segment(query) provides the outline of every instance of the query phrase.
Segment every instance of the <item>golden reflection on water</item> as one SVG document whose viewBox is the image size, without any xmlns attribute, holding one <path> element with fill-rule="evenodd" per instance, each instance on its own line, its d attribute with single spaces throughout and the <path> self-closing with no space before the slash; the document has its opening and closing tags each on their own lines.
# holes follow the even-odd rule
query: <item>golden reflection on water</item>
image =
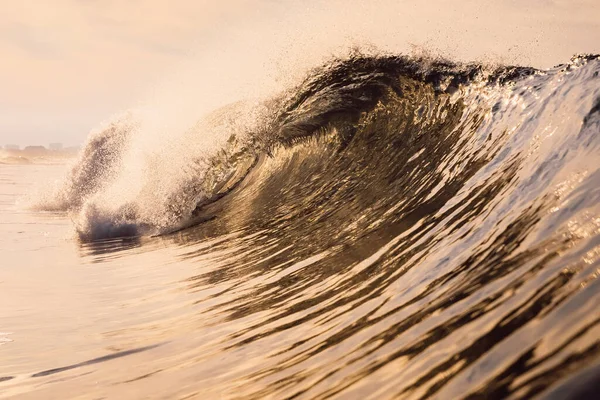
<svg viewBox="0 0 600 400">
<path fill-rule="evenodd" d="M 333 130 L 264 155 L 242 183 L 219 201 L 197 208 L 203 224 L 165 236 L 80 242 L 72 238 L 70 221 L 63 215 L 18 212 L 11 200 L 0 199 L 3 266 L 0 270 L 0 398 L 286 398 L 367 397 L 430 398 L 534 397 L 549 390 L 575 392 L 594 386 L 600 351 L 600 317 L 597 307 L 600 291 L 600 175 L 597 168 L 597 149 L 586 135 L 599 124 L 567 124 L 551 135 L 573 140 L 577 158 L 534 137 L 541 128 L 520 113 L 514 119 L 509 109 L 505 125 L 486 117 L 490 103 L 454 101 L 421 83 L 401 82 L 414 98 L 389 93 L 372 111 L 361 114 L 352 142 L 341 144 Z M 58 171 L 33 165 L 0 169 L 2 190 L 13 198 L 25 192 L 30 182 L 51 178 Z M 505 104 L 519 109 L 527 97 Z"/>
</svg>

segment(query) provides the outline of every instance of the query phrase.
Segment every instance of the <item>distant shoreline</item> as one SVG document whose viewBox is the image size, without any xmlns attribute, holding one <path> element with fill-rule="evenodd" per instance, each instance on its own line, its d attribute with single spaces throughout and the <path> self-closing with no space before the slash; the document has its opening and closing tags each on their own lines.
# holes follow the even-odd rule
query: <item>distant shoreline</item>
<svg viewBox="0 0 600 400">
<path fill-rule="evenodd" d="M 76 147 L 52 150 L 54 149 L 48 149 L 42 146 L 30 146 L 23 149 L 0 149 L 0 164 L 28 164 L 52 161 L 59 161 L 74 158 L 78 153 L 80 149 Z"/>
</svg>

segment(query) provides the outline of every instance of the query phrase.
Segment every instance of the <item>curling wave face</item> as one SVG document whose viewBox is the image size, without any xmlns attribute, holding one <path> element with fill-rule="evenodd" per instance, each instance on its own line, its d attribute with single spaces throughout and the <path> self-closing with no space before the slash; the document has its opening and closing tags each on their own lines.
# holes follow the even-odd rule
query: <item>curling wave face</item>
<svg viewBox="0 0 600 400">
<path fill-rule="evenodd" d="M 374 393 L 416 398 L 477 396 L 530 398 L 547 390 L 587 390 L 600 360 L 599 323 L 600 207 L 600 59 L 596 56 L 575 56 L 570 63 L 548 71 L 503 67 L 493 68 L 403 57 L 372 57 L 356 56 L 316 69 L 299 86 L 261 104 L 241 103 L 216 111 L 191 128 L 185 140 L 162 153 L 135 153 L 141 129 L 131 119 L 117 123 L 92 137 L 52 206 L 77 214 L 82 239 L 177 232 L 170 239 L 184 244 L 235 233 L 240 251 L 213 271 L 193 278 L 191 286 L 225 285 L 238 295 L 215 298 L 213 308 L 230 321 L 266 314 L 255 323 L 223 340 L 223 350 L 271 345 L 278 349 L 277 339 L 286 334 L 288 346 L 266 360 L 252 375 L 242 374 L 235 393 L 250 397 L 302 395 L 320 397 Z M 220 243 L 202 251 L 215 254 L 232 243 Z M 198 138 L 210 131 L 211 148 Z"/>
<path fill-rule="evenodd" d="M 106 237 L 163 233 L 189 225 L 192 211 L 219 198 L 241 180 L 264 154 L 271 154 L 276 147 L 288 147 L 302 140 L 335 130 L 342 148 L 352 139 L 363 114 L 372 111 L 377 104 L 387 101 L 392 93 L 409 101 L 421 91 L 431 89 L 434 96 L 456 93 L 461 87 L 490 85 L 536 72 L 528 68 L 506 68 L 486 69 L 479 65 L 457 65 L 447 62 L 401 57 L 374 57 L 354 56 L 346 60 L 336 60 L 323 67 L 316 69 L 299 85 L 265 101 L 251 103 L 242 101 L 217 110 L 200 120 L 182 134 L 159 131 L 144 126 L 143 118 L 131 111 L 119 117 L 103 129 L 93 133 L 67 179 L 50 197 L 43 200 L 37 207 L 46 210 L 69 211 L 77 215 L 77 229 L 82 239 L 97 239 Z M 410 87 L 410 82 L 423 84 L 428 88 Z"/>
</svg>

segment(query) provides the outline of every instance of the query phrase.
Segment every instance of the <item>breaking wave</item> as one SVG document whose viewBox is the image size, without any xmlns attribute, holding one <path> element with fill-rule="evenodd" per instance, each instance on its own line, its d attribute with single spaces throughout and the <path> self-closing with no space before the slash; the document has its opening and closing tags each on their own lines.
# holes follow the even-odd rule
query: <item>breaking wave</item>
<svg viewBox="0 0 600 400">
<path fill-rule="evenodd" d="M 216 294 L 212 304 L 231 321 L 264 312 L 267 316 L 222 340 L 227 349 L 253 345 L 297 327 L 301 335 L 283 342 L 291 344 L 249 375 L 245 372 L 235 393 L 246 398 L 307 396 L 319 398 L 366 393 L 415 398 L 497 397 L 573 394 L 592 386 L 598 359 L 598 270 L 600 263 L 600 61 L 598 56 L 576 56 L 567 64 L 545 71 L 522 67 L 495 67 L 402 56 L 370 56 L 355 54 L 311 70 L 302 82 L 268 99 L 240 101 L 207 114 L 175 136 L 152 128 L 133 110 L 92 135 L 67 177 L 40 207 L 71 212 L 82 241 L 126 236 L 161 235 L 186 243 L 241 233 L 236 245 L 244 250 L 211 272 L 191 279 L 190 285 L 225 285 L 246 288 L 223 299 Z M 218 254 L 221 245 L 212 243 L 205 251 Z"/>
<path fill-rule="evenodd" d="M 444 61 L 392 56 L 371 57 L 355 55 L 343 60 L 335 60 L 320 68 L 314 69 L 300 85 L 265 101 L 239 102 L 214 111 L 183 132 L 170 137 L 169 132 L 152 129 L 133 111 L 119 117 L 100 130 L 92 134 L 66 180 L 39 208 L 74 213 L 78 232 L 82 238 L 91 239 L 129 235 L 161 234 L 188 225 L 205 205 L 221 197 L 238 184 L 263 157 L 272 157 L 277 148 L 289 148 L 306 140 L 326 136 L 337 143 L 331 153 L 342 152 L 353 140 L 361 142 L 363 134 L 356 133 L 371 130 L 370 124 L 382 109 L 403 119 L 402 124 L 412 122 L 420 135 L 439 135 L 436 129 L 450 129 L 463 140 L 471 141 L 488 130 L 496 130 L 495 135 L 513 122 L 508 119 L 523 118 L 525 113 L 508 112 L 509 102 L 522 101 L 535 83 L 524 77 L 540 81 L 552 76 L 558 79 L 568 73 L 559 71 L 543 72 L 521 67 L 487 67 L 480 65 L 459 65 Z M 394 118 L 388 117 L 387 135 L 378 139 L 385 148 L 408 145 L 406 133 Z M 471 126 L 484 117 L 495 121 L 492 127 Z M 415 157 L 426 149 L 408 147 Z M 516 94 L 516 86 L 523 86 L 522 93 Z M 474 151 L 463 146 L 462 152 Z"/>
</svg>

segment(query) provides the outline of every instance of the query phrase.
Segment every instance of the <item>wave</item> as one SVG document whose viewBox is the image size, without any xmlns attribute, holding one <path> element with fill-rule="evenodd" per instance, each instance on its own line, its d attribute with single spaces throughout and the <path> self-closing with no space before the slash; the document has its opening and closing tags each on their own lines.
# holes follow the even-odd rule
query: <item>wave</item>
<svg viewBox="0 0 600 400">
<path fill-rule="evenodd" d="M 205 116 L 174 141 L 169 141 L 168 132 L 152 137 L 145 135 L 143 122 L 131 111 L 91 136 L 66 179 L 50 198 L 45 198 L 39 208 L 72 212 L 80 238 L 87 240 L 132 235 L 161 234 L 178 230 L 218 215 L 206 211 L 212 203 L 219 201 L 247 180 L 258 186 L 266 182 L 255 182 L 256 176 L 278 163 L 283 163 L 273 175 L 282 177 L 281 185 L 293 186 L 304 179 L 308 152 L 322 160 L 311 164 L 338 178 L 330 186 L 334 188 L 365 173 L 354 171 L 358 165 L 368 164 L 370 172 L 361 185 L 378 182 L 377 191 L 397 191 L 394 200 L 421 203 L 438 191 L 445 193 L 444 201 L 450 201 L 475 174 L 490 177 L 506 168 L 511 171 L 545 165 L 541 159 L 553 153 L 525 155 L 534 146 L 542 147 L 535 127 L 554 123 L 561 134 L 552 136 L 569 144 L 568 130 L 581 121 L 593 120 L 596 85 L 591 85 L 584 97 L 571 106 L 570 124 L 555 120 L 548 107 L 564 110 L 564 100 L 556 93 L 559 87 L 588 86 L 597 72 L 597 56 L 577 56 L 568 64 L 546 71 L 523 67 L 486 66 L 479 64 L 459 64 L 441 60 L 400 56 L 368 56 L 354 54 L 344 59 L 337 59 L 311 71 L 299 85 L 265 101 L 235 103 Z M 406 175 L 405 187 L 389 186 L 400 169 Z M 415 171 L 405 169 L 410 165 L 419 166 L 423 157 L 428 160 L 426 168 Z M 518 179 L 526 183 L 538 175 L 525 176 L 521 172 Z M 365 161 L 365 152 L 378 154 L 378 159 Z M 291 153 L 295 156 L 296 171 L 289 165 Z M 552 184 L 548 176 L 540 190 Z"/>
<path fill-rule="evenodd" d="M 182 259 L 202 260 L 201 272 L 185 282 L 206 301 L 202 317 L 229 333 L 206 345 L 220 367 L 227 366 L 234 398 L 359 396 L 369 393 L 375 397 L 444 398 L 565 396 L 594 391 L 598 371 L 598 275 L 600 258 L 600 56 L 578 55 L 568 63 L 545 71 L 522 67 L 490 66 L 402 56 L 353 54 L 310 71 L 302 82 L 264 101 L 240 101 L 203 116 L 195 125 L 174 137 L 152 129 L 133 111 L 92 135 L 64 182 L 41 206 L 72 213 L 84 248 L 99 256 L 121 248 L 112 241 L 95 240 L 129 235 L 122 248 L 140 247 L 142 235 L 166 235 L 152 241 L 184 247 Z M 240 353 L 257 357 L 250 366 L 238 363 Z M 234 351 L 231 364 L 221 364 L 226 351 Z"/>
</svg>

